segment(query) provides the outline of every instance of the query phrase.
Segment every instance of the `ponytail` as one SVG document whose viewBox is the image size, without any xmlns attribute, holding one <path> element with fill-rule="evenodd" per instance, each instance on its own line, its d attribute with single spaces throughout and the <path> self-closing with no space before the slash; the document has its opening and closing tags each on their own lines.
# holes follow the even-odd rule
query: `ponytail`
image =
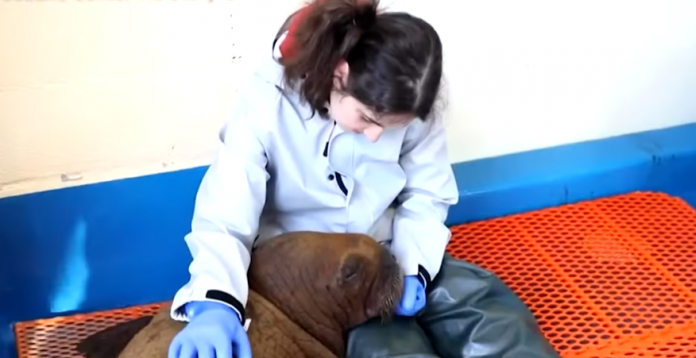
<svg viewBox="0 0 696 358">
<path fill-rule="evenodd" d="M 378 0 L 315 0 L 295 15 L 285 41 L 281 47 L 285 81 L 292 86 L 301 81 L 299 92 L 302 99 L 309 103 L 314 111 L 318 110 L 324 118 L 326 114 L 323 109 L 334 87 L 334 71 L 341 60 L 347 60 L 351 52 L 359 42 L 363 33 L 371 28 L 375 22 L 377 15 Z"/>
</svg>

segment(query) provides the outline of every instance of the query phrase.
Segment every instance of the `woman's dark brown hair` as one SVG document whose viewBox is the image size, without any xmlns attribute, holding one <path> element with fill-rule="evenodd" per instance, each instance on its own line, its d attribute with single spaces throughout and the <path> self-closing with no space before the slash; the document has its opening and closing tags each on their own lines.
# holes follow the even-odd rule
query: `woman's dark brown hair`
<svg viewBox="0 0 696 358">
<path fill-rule="evenodd" d="M 293 33 L 293 56 L 283 60 L 285 80 L 292 86 L 299 84 L 300 96 L 326 119 L 326 114 L 323 109 L 334 87 L 334 71 L 341 60 L 346 60 L 350 69 L 345 86 L 338 90 L 357 99 L 378 114 L 391 113 L 410 113 L 423 120 L 429 117 L 438 94 L 442 75 L 442 46 L 439 36 L 432 26 L 420 18 L 402 12 L 378 12 L 378 0 L 315 0 L 301 13 L 302 17 Z"/>
</svg>

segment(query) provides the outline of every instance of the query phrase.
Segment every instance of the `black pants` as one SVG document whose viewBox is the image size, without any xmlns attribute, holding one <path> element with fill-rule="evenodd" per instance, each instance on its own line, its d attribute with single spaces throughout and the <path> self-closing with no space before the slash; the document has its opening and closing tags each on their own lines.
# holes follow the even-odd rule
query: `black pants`
<svg viewBox="0 0 696 358">
<path fill-rule="evenodd" d="M 466 261 L 455 259 L 445 254 L 441 270 L 428 289 L 426 307 L 414 318 L 397 317 L 394 321 L 383 325 L 378 318 L 352 330 L 348 335 L 347 358 L 503 358 L 561 358 L 543 336 L 533 315 L 526 305 L 499 279 L 491 273 Z"/>
</svg>

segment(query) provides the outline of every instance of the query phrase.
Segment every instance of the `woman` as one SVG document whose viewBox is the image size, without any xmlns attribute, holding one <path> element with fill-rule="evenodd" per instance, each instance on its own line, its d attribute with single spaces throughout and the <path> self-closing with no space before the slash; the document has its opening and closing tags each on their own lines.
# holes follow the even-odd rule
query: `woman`
<svg viewBox="0 0 696 358">
<path fill-rule="evenodd" d="M 248 286 L 246 275 L 253 245 L 283 232 L 303 230 L 366 233 L 388 246 L 405 272 L 405 288 L 396 313 L 403 318 L 386 325 L 371 321 L 350 333 L 347 357 L 390 356 L 400 354 L 427 357 L 558 357 L 544 340 L 525 306 L 494 276 L 474 266 L 444 255 L 451 233 L 444 223 L 449 207 L 458 201 L 458 192 L 446 148 L 446 134 L 434 108 L 440 89 L 442 73 L 442 47 L 437 33 L 427 22 L 404 13 L 377 12 L 378 3 L 367 0 L 317 0 L 290 18 L 273 44 L 273 55 L 259 66 L 249 85 L 242 92 L 231 117 L 222 132 L 219 152 L 203 179 L 196 200 L 191 232 L 185 238 L 193 257 L 190 281 L 177 292 L 172 305 L 172 318 L 190 322 L 171 343 L 169 358 L 252 358 L 244 326 Z"/>
</svg>

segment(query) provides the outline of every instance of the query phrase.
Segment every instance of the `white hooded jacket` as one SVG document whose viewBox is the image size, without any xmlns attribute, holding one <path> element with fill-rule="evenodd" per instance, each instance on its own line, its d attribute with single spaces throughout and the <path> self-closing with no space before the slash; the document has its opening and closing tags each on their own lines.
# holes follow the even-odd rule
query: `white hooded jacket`
<svg viewBox="0 0 696 358">
<path fill-rule="evenodd" d="M 221 132 L 219 150 L 202 181 L 196 199 L 191 231 L 185 238 L 193 258 L 189 268 L 190 280 L 175 295 L 171 311 L 172 319 L 188 321 L 182 306 L 191 301 L 216 300 L 233 307 L 244 321 L 248 291 L 247 272 L 250 262 L 250 251 L 255 244 L 281 233 L 300 230 L 365 233 L 389 246 L 406 275 L 417 275 L 426 287 L 438 272 L 451 232 L 444 224 L 450 206 L 458 202 L 458 192 L 447 150 L 445 130 L 441 119 L 424 122 L 418 119 L 401 128 L 386 128 L 377 142 L 371 142 L 361 134 L 345 132 L 332 121 L 315 116 L 306 104 L 301 104 L 298 93 L 284 85 L 282 67 L 277 61 L 282 36 L 275 45 L 274 54 L 260 64 L 248 86 L 242 90 L 229 119 Z"/>
</svg>

